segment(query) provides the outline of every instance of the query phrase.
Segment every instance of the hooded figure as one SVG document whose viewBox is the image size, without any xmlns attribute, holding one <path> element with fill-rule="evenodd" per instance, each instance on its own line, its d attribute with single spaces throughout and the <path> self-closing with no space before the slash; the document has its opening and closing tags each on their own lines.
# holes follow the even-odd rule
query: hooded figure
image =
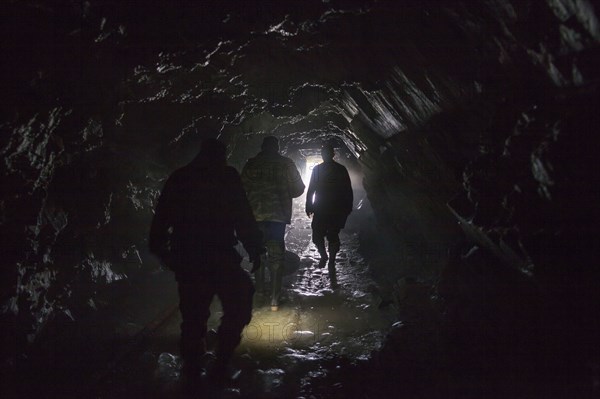
<svg viewBox="0 0 600 399">
<path fill-rule="evenodd" d="M 271 298 L 271 311 L 278 311 L 284 265 L 285 247 L 284 237 L 286 224 L 291 224 L 292 206 L 292 199 L 298 197 L 303 193 L 305 188 L 300 175 L 293 161 L 279 154 L 279 146 L 278 139 L 272 135 L 264 138 L 260 152 L 246 163 L 242 172 L 242 179 L 255 217 L 263 234 L 264 241 L 268 255 L 268 266 L 271 278 L 271 287 L 269 291 Z M 260 294 L 264 289 L 265 269 L 263 261 L 262 267 L 256 272 L 256 288 Z"/>
<path fill-rule="evenodd" d="M 312 172 L 306 199 L 306 212 L 308 217 L 314 216 L 311 224 L 312 230 L 312 239 L 321 257 L 318 267 L 322 268 L 328 260 L 329 275 L 332 286 L 336 287 L 337 281 L 335 267 L 336 256 L 340 248 L 339 231 L 345 226 L 346 220 L 353 207 L 353 193 L 348 172 L 344 166 L 334 161 L 334 149 L 332 145 L 326 144 L 322 146 L 321 152 L 323 163 L 315 166 Z M 325 237 L 327 237 L 329 256 L 325 248 Z"/>
<path fill-rule="evenodd" d="M 191 163 L 177 170 L 168 178 L 157 204 L 149 238 L 150 250 L 160 258 L 176 275 L 180 300 L 179 307 L 182 315 L 180 349 L 185 369 L 193 372 L 201 371 L 200 361 L 206 350 L 205 338 L 207 331 L 207 322 L 210 315 L 209 307 L 215 294 L 221 299 L 224 313 L 218 333 L 217 359 L 212 372 L 217 380 L 223 379 L 234 350 L 240 341 L 243 328 L 250 322 L 254 289 L 249 275 L 240 266 L 241 257 L 234 247 L 240 239 L 255 267 L 259 266 L 262 243 L 261 233 L 254 218 L 239 175 L 235 169 L 226 165 L 226 146 L 214 138 L 203 141 L 199 154 Z"/>
</svg>

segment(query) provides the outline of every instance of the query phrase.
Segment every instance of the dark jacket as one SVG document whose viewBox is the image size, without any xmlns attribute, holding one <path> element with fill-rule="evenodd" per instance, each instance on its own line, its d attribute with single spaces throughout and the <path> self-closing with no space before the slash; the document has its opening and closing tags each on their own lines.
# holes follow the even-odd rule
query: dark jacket
<svg viewBox="0 0 600 399">
<path fill-rule="evenodd" d="M 306 199 L 306 212 L 318 215 L 339 215 L 343 221 L 342 228 L 346 218 L 352 210 L 353 204 L 353 194 L 350 179 L 347 169 L 342 165 L 334 161 L 328 161 L 315 166 L 312 172 Z"/>
<path fill-rule="evenodd" d="M 161 258 L 171 268 L 180 260 L 201 260 L 204 255 L 230 251 L 239 239 L 249 254 L 257 253 L 261 245 L 261 234 L 254 218 L 238 173 L 234 168 L 224 165 L 215 165 L 197 158 L 191 163 L 175 171 L 167 180 L 157 204 L 149 238 L 150 250 Z"/>
<path fill-rule="evenodd" d="M 275 151 L 263 150 L 247 162 L 242 171 L 242 178 L 256 221 L 264 221 L 281 222 L 291 224 L 292 206 L 292 199 L 302 195 L 305 187 L 297 168 L 292 160 L 279 154 Z"/>
</svg>

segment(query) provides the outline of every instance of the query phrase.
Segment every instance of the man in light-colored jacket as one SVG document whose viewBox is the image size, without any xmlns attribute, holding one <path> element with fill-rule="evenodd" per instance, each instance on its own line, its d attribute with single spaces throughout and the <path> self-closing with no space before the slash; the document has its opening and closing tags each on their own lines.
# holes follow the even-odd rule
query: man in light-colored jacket
<svg viewBox="0 0 600 399">
<path fill-rule="evenodd" d="M 283 274 L 285 254 L 285 244 L 284 240 L 286 224 L 291 224 L 292 206 L 292 199 L 301 196 L 305 188 L 300 175 L 294 163 L 291 159 L 279 154 L 279 143 L 277 138 L 273 136 L 264 137 L 260 152 L 246 163 L 241 174 L 243 183 L 255 218 L 263 234 L 264 243 L 268 252 L 268 265 L 270 273 L 271 286 L 270 290 L 272 311 L 278 310 Z M 255 275 L 257 293 L 264 290 L 265 267 L 264 263 Z"/>
</svg>

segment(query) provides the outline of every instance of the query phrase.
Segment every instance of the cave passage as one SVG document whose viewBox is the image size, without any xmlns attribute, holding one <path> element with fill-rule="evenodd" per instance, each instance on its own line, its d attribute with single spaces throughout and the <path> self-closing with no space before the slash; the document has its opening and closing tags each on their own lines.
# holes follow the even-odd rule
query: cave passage
<svg viewBox="0 0 600 399">
<path fill-rule="evenodd" d="M 600 398 L 600 170 L 598 166 L 600 119 L 600 24 L 597 0 L 304 0 L 300 2 L 257 0 L 152 1 L 90 0 L 13 0 L 2 3 L 0 83 L 0 398 L 138 397 L 184 397 L 178 342 L 178 299 L 175 278 L 148 250 L 148 234 L 159 195 L 169 175 L 193 159 L 205 139 L 219 138 L 227 147 L 227 163 L 239 171 L 258 151 L 265 136 L 278 136 L 281 153 L 294 161 L 306 183 L 324 142 L 335 145 L 337 160 L 350 170 L 355 206 L 341 235 L 342 249 L 338 262 L 340 289 L 331 289 L 326 270 L 315 268 L 316 254 L 302 196 L 294 201 L 293 223 L 288 226 L 284 297 L 280 312 L 269 312 L 263 297 L 254 297 L 254 315 L 234 359 L 235 377 L 221 395 L 246 398 L 511 398 Z M 217 327 L 221 309 L 215 300 L 209 327 Z"/>
</svg>

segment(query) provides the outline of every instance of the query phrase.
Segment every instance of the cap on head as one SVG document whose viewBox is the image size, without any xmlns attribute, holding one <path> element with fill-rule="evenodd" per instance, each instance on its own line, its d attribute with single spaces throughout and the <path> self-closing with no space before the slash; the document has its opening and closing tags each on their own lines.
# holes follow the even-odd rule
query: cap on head
<svg viewBox="0 0 600 399">
<path fill-rule="evenodd" d="M 321 150 L 321 155 L 324 160 L 328 160 L 333 159 L 334 155 L 334 149 L 333 145 L 329 143 L 326 143 L 322 145 Z"/>
<path fill-rule="evenodd" d="M 273 136 L 268 136 L 263 139 L 263 141 L 261 147 L 262 150 L 270 150 L 279 151 L 279 141 L 277 137 Z"/>
</svg>

